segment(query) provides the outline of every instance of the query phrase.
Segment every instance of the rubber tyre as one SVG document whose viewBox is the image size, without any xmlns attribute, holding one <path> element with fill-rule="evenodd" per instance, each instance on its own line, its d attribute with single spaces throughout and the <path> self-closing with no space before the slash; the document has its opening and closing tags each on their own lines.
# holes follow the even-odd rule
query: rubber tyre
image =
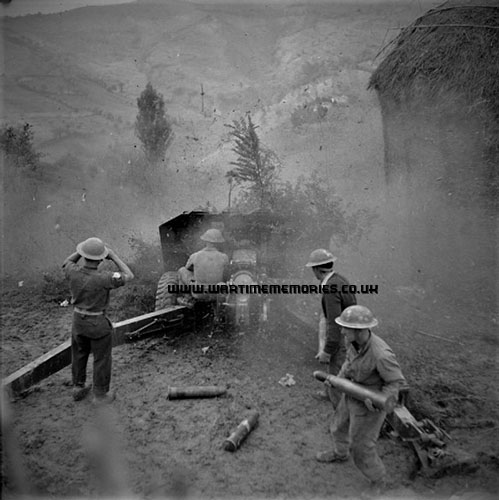
<svg viewBox="0 0 499 500">
<path fill-rule="evenodd" d="M 178 275 L 176 271 L 166 271 L 161 277 L 158 283 L 156 294 L 155 305 L 155 311 L 161 310 L 168 306 L 177 304 L 177 294 L 168 292 L 168 286 L 174 285 L 178 285 Z"/>
</svg>

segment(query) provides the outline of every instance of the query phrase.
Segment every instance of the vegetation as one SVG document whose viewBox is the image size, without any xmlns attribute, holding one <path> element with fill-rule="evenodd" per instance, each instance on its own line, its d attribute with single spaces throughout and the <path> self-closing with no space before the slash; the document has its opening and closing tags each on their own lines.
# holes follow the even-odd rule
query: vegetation
<svg viewBox="0 0 499 500">
<path fill-rule="evenodd" d="M 138 137 L 142 144 L 142 147 L 148 161 L 154 163 L 163 160 L 167 149 L 173 138 L 173 133 L 172 126 L 165 113 L 165 103 L 162 95 L 156 91 L 149 82 L 145 89 L 137 100 L 138 109 L 139 109 L 135 124 L 135 130 Z"/>
<path fill-rule="evenodd" d="M 311 174 L 299 177 L 295 183 L 286 183 L 276 191 L 275 202 L 278 212 L 287 219 L 284 231 L 298 242 L 302 241 L 309 247 L 312 242 L 327 244 L 332 237 L 337 245 L 348 243 L 357 244 L 362 235 L 367 232 L 374 218 L 374 214 L 367 210 L 358 210 L 348 213 L 342 198 L 336 194 L 328 179 L 315 170 Z"/>
<path fill-rule="evenodd" d="M 135 237 L 129 237 L 129 244 L 133 250 L 134 256 L 133 261 L 130 266 L 135 276 L 134 280 L 125 286 L 117 290 L 113 299 L 112 304 L 114 304 L 115 311 L 114 315 L 121 320 L 146 313 L 154 311 L 155 303 L 155 297 L 157 284 L 162 271 L 161 251 L 160 246 L 146 243 L 142 240 Z"/>
<path fill-rule="evenodd" d="M 0 148 L 5 154 L 8 160 L 12 161 L 15 166 L 21 168 L 28 168 L 35 171 L 40 164 L 41 154 L 36 152 L 33 145 L 34 134 L 32 127 L 28 122 L 24 124 L 16 126 L 6 125 L 0 130 Z"/>
<path fill-rule="evenodd" d="M 278 176 L 281 166 L 280 160 L 274 152 L 261 144 L 256 131 L 257 127 L 248 113 L 247 118 L 242 118 L 231 125 L 227 125 L 231 130 L 230 134 L 236 143 L 232 150 L 238 155 L 237 160 L 230 163 L 236 167 L 226 174 L 228 178 L 242 187 L 235 200 L 234 206 L 238 211 L 247 212 L 258 209 L 271 211 L 279 222 L 273 229 L 275 244 L 283 248 L 294 248 L 286 260 L 288 269 L 295 269 L 298 264 L 292 259 L 302 259 L 302 254 L 310 252 L 310 247 L 317 246 L 329 247 L 333 240 L 335 245 L 357 244 L 362 235 L 368 231 L 374 219 L 374 214 L 367 210 L 348 211 L 343 201 L 335 192 L 330 180 L 316 172 L 298 178 L 295 183 L 283 183 Z"/>
<path fill-rule="evenodd" d="M 276 154 L 268 148 L 262 145 L 256 132 L 257 126 L 253 123 L 249 114 L 238 121 L 234 120 L 232 124 L 226 126 L 231 129 L 229 135 L 233 138 L 235 145 L 232 150 L 237 155 L 237 159 L 230 164 L 236 166 L 226 174 L 230 181 L 243 186 L 242 194 L 247 203 L 251 204 L 251 200 L 256 204 L 256 208 L 273 208 L 278 175 L 280 168 L 280 162 Z"/>
</svg>

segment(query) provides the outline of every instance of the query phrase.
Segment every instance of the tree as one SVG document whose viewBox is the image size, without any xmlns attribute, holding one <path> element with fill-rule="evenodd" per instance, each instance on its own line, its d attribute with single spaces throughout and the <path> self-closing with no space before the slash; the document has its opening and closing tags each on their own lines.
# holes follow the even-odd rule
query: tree
<svg viewBox="0 0 499 500">
<path fill-rule="evenodd" d="M 139 111 L 136 119 L 135 126 L 136 133 L 142 144 L 143 150 L 148 161 L 155 163 L 163 159 L 167 149 L 173 138 L 173 134 L 172 127 L 165 114 L 165 105 L 163 96 L 154 89 L 150 83 L 147 83 L 146 87 L 137 100 L 137 103 Z"/>
<path fill-rule="evenodd" d="M 258 208 L 272 208 L 280 164 L 278 157 L 273 151 L 262 145 L 256 132 L 256 127 L 248 114 L 246 120 L 243 116 L 239 121 L 234 120 L 232 125 L 225 125 L 232 130 L 228 133 L 235 140 L 235 146 L 231 149 L 239 157 L 229 164 L 236 166 L 225 175 L 239 185 L 244 184 L 246 188 L 245 194 L 255 198 Z"/>
<path fill-rule="evenodd" d="M 5 125 L 0 132 L 0 148 L 13 163 L 18 168 L 27 167 L 35 171 L 40 163 L 41 153 L 35 152 L 33 144 L 34 134 L 32 127 L 28 122 L 23 125 L 13 126 Z"/>
</svg>

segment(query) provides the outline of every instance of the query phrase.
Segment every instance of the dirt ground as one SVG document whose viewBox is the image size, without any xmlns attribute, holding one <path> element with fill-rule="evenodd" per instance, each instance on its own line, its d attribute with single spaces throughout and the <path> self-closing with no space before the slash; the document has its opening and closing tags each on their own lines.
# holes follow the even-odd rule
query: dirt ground
<svg viewBox="0 0 499 500">
<path fill-rule="evenodd" d="M 368 484 L 351 462 L 341 465 L 317 464 L 314 459 L 316 451 L 329 447 L 328 427 L 331 414 L 330 405 L 311 396 L 321 387 L 312 375 L 313 371 L 321 368 L 314 359 L 316 345 L 315 332 L 285 313 L 275 303 L 268 324 L 259 330 L 218 333 L 186 333 L 179 337 L 158 336 L 114 348 L 113 385 L 118 397 L 107 412 L 97 411 L 88 399 L 78 403 L 72 402 L 69 367 L 60 371 L 12 402 L 14 426 L 26 478 L 35 496 L 50 498 L 85 497 L 119 494 L 149 498 L 360 498 Z M 474 473 L 450 475 L 437 479 L 425 479 L 416 473 L 417 462 L 411 448 L 385 437 L 379 443 L 380 453 L 387 467 L 392 485 L 386 498 L 420 498 L 489 499 L 497 489 L 496 420 L 475 420 L 475 426 L 465 418 L 470 413 L 463 407 L 461 416 L 450 430 L 455 443 L 467 451 L 477 454 L 478 468 Z M 65 340 L 69 334 L 71 310 L 43 297 L 37 290 L 21 288 L 4 290 L 2 304 L 2 376 L 7 375 Z M 226 396 L 208 399 L 168 400 L 168 387 L 181 385 L 227 385 Z M 235 454 L 223 449 L 224 438 L 253 410 L 260 412 L 259 424 Z M 4 479 L 2 496 L 13 499 L 12 482 Z M 284 387 L 278 381 L 290 373 L 297 384 Z M 113 320 L 129 317 L 126 310 L 114 310 Z"/>
</svg>

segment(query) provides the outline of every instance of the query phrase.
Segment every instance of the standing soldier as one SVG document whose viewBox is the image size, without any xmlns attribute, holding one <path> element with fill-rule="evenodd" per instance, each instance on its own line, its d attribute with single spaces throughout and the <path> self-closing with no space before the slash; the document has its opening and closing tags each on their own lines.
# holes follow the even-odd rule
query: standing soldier
<svg viewBox="0 0 499 500">
<path fill-rule="evenodd" d="M 334 263 L 337 259 L 332 253 L 324 249 L 317 249 L 311 253 L 306 266 L 311 268 L 316 278 L 320 281 L 324 291 L 322 295 L 322 310 L 319 325 L 319 351 L 316 357 L 320 363 L 329 364 L 329 373 L 334 375 L 338 373 L 345 359 L 346 350 L 344 337 L 339 326 L 334 321 L 346 307 L 356 304 L 356 297 L 349 292 L 349 282 L 342 276 L 333 270 Z M 328 397 L 336 408 L 342 394 L 336 389 L 328 386 L 327 393 L 322 397 Z"/>
<path fill-rule="evenodd" d="M 379 323 L 367 307 L 356 305 L 348 308 L 334 321 L 341 326 L 348 344 L 347 356 L 338 376 L 352 381 L 369 389 L 398 397 L 399 390 L 406 387 L 405 380 L 395 356 L 390 347 L 379 337 L 370 331 Z M 372 402 L 369 398 L 363 402 L 343 394 L 334 416 L 332 428 L 333 449 L 318 453 L 316 457 L 319 462 L 343 462 L 347 460 L 351 451 L 354 462 L 358 469 L 368 478 L 375 493 L 381 493 L 386 487 L 386 470 L 376 450 L 376 444 L 381 428 L 386 416 L 386 412 L 375 409 Z"/>
<path fill-rule="evenodd" d="M 63 271 L 69 281 L 74 309 L 72 328 L 72 341 L 71 345 L 72 361 L 73 399 L 79 401 L 85 398 L 90 391 L 91 387 L 85 385 L 87 364 L 90 353 L 93 353 L 93 391 L 95 403 L 111 402 L 114 398 L 114 394 L 109 394 L 112 360 L 112 335 L 113 327 L 111 321 L 107 318 L 106 313 L 110 297 L 110 290 L 124 285 L 134 277 L 132 271 L 111 249 L 107 248 L 99 238 L 92 237 L 78 244 L 75 252 L 66 258 L 63 264 Z M 104 259 L 114 261 L 120 272 L 101 271 L 97 268 Z M 82 258 L 82 265 L 78 264 Z"/>
</svg>

